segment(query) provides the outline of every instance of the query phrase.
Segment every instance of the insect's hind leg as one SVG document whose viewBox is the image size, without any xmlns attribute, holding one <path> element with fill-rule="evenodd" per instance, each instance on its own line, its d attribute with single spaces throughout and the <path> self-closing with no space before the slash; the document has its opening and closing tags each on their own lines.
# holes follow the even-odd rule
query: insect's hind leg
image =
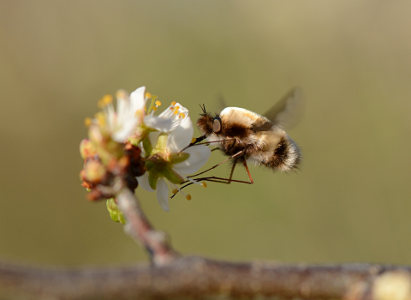
<svg viewBox="0 0 411 300">
<path fill-rule="evenodd" d="M 210 171 L 225 163 L 229 160 L 231 159 L 235 159 L 242 155 L 244 152 L 244 150 L 241 150 L 235 154 L 225 159 L 219 163 L 203 171 L 193 175 L 187 176 L 189 178 L 193 178 Z M 232 171 L 233 173 L 233 168 Z"/>
<path fill-rule="evenodd" d="M 253 178 L 252 177 L 248 168 L 248 166 L 246 160 L 243 160 L 243 164 L 245 168 L 250 181 L 250 184 L 253 184 L 254 182 Z"/>
</svg>

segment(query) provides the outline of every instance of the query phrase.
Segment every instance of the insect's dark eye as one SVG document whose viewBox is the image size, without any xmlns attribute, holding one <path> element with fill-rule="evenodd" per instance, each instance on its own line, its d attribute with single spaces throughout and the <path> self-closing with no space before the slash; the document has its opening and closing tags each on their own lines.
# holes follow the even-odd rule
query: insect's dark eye
<svg viewBox="0 0 411 300">
<path fill-rule="evenodd" d="M 221 131 L 221 122 L 220 118 L 216 118 L 213 120 L 212 129 L 214 133 L 217 133 Z"/>
</svg>

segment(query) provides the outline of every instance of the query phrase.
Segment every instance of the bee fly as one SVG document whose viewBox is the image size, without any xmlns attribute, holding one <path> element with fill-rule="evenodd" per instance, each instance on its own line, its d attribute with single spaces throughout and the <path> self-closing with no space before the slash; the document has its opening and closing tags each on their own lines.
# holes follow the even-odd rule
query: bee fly
<svg viewBox="0 0 411 300">
<path fill-rule="evenodd" d="M 226 107 L 218 114 L 214 116 L 207 112 L 204 105 L 202 107 L 202 113 L 196 124 L 203 134 L 192 143 L 191 146 L 195 145 L 207 138 L 206 144 L 215 143 L 222 152 L 232 160 L 232 167 L 229 178 L 210 177 L 198 178 L 193 179 L 197 181 L 203 180 L 229 183 L 232 182 L 240 182 L 252 184 L 254 182 L 248 169 L 247 160 L 253 161 L 260 165 L 276 170 L 289 171 L 297 168 L 301 160 L 301 155 L 298 147 L 285 131 L 284 127 L 290 124 L 290 117 L 296 114 L 299 106 L 301 92 L 299 88 L 294 88 L 288 93 L 273 107 L 263 115 L 261 115 L 243 108 L 235 107 Z M 246 170 L 250 181 L 233 180 L 232 178 L 235 166 L 239 162 L 243 164 Z M 194 177 L 213 169 L 225 162 L 227 160 L 193 176 Z"/>
</svg>

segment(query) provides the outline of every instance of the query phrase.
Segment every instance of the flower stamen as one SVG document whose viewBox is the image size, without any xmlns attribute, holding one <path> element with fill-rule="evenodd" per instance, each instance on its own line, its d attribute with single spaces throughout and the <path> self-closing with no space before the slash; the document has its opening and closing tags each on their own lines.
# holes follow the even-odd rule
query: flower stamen
<svg viewBox="0 0 411 300">
<path fill-rule="evenodd" d="M 86 119 L 85 117 L 84 123 L 86 127 L 89 127 L 92 123 L 92 119 L 88 117 Z"/>
<path fill-rule="evenodd" d="M 103 95 L 103 99 L 102 97 L 98 102 L 98 106 L 99 108 L 103 108 L 107 106 L 113 102 L 113 96 L 108 94 L 104 96 Z"/>
<path fill-rule="evenodd" d="M 116 93 L 116 97 L 119 99 L 125 99 L 129 96 L 128 95 L 124 90 L 118 90 Z"/>
<path fill-rule="evenodd" d="M 100 112 L 96 114 L 95 117 L 99 126 L 101 127 L 105 127 L 106 123 L 106 119 L 103 113 Z"/>
</svg>

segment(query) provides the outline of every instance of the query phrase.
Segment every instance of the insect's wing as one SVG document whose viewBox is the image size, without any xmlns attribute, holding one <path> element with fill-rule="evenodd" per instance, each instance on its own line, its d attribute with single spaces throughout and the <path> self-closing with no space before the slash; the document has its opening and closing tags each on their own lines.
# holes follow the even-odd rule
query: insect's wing
<svg viewBox="0 0 411 300">
<path fill-rule="evenodd" d="M 222 93 L 219 93 L 217 96 L 219 112 L 220 112 L 225 108 L 228 106 L 226 101 L 225 98 Z"/>
<path fill-rule="evenodd" d="M 290 128 L 294 126 L 298 121 L 301 117 L 303 111 L 303 107 L 302 90 L 298 87 L 294 87 L 279 101 L 270 109 L 263 115 L 273 123 L 273 124 L 278 125 L 284 128 Z"/>
</svg>

